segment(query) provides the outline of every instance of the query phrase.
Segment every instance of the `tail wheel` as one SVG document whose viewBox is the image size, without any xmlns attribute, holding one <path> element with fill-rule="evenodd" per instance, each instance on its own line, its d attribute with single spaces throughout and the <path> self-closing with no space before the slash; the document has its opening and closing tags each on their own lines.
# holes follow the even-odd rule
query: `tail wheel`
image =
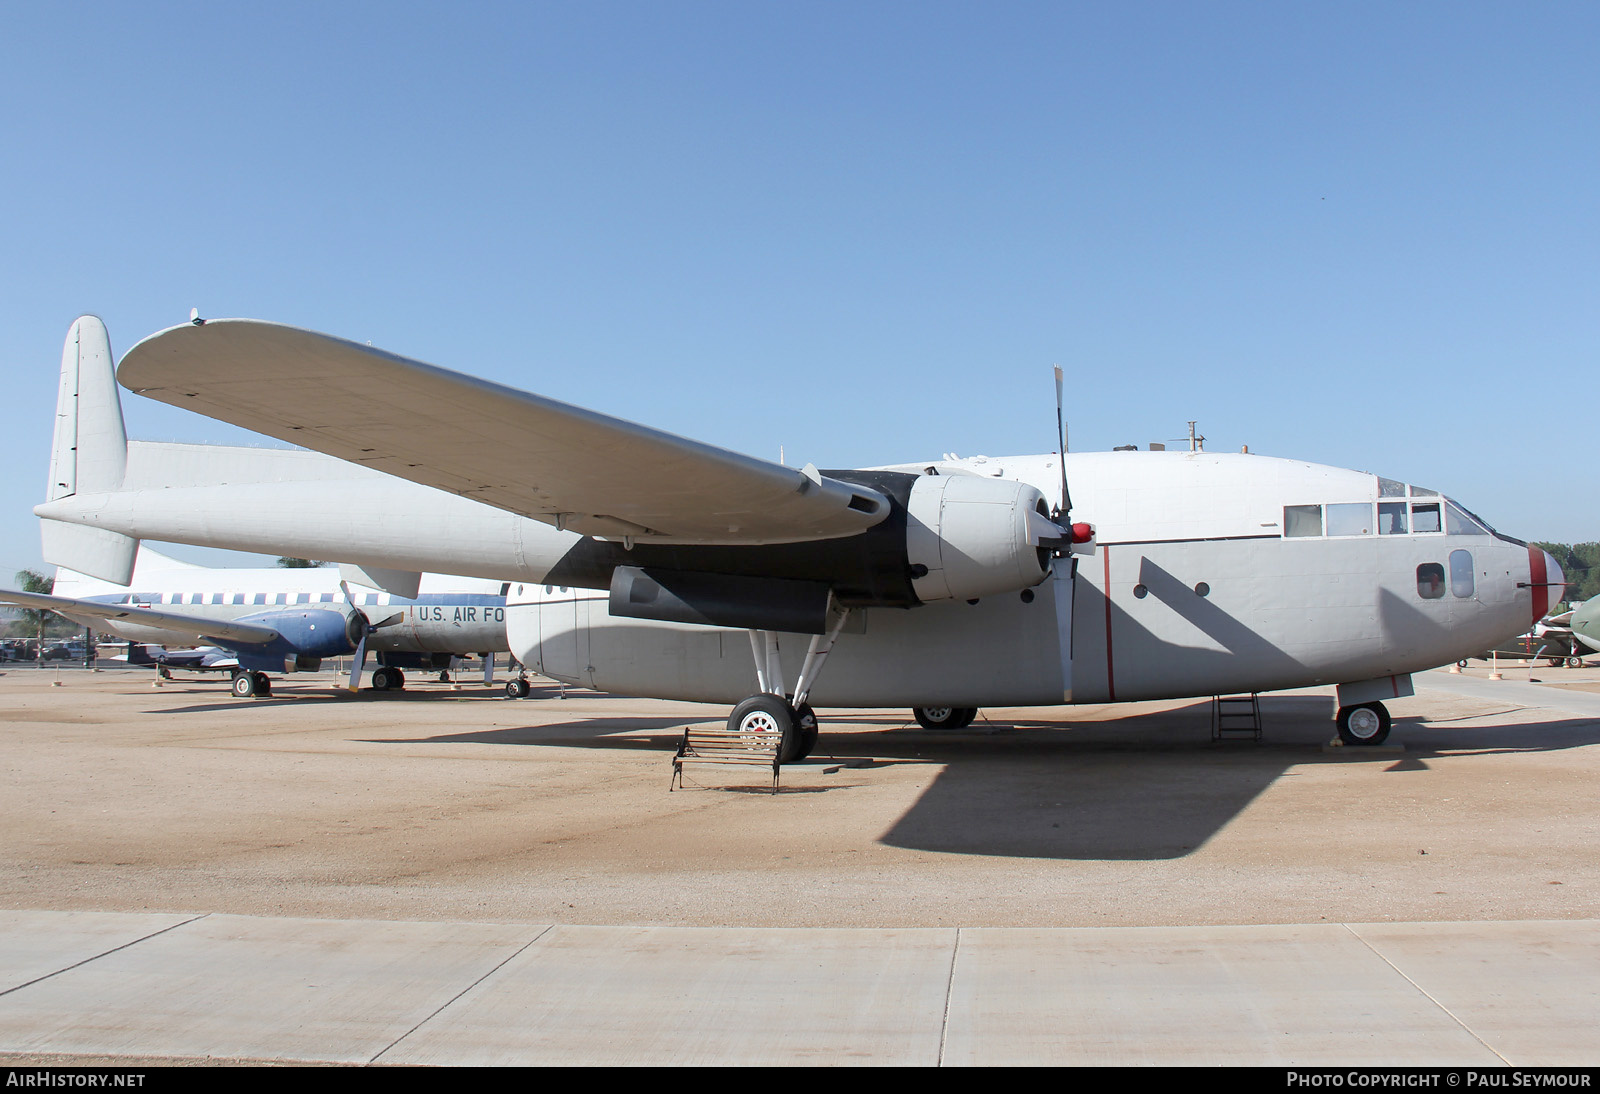
<svg viewBox="0 0 1600 1094">
<path fill-rule="evenodd" d="M 1338 713 L 1337 722 L 1339 738 L 1344 744 L 1354 746 L 1374 746 L 1383 743 L 1389 734 L 1392 720 L 1385 707 L 1380 702 L 1341 708 Z"/>
</svg>

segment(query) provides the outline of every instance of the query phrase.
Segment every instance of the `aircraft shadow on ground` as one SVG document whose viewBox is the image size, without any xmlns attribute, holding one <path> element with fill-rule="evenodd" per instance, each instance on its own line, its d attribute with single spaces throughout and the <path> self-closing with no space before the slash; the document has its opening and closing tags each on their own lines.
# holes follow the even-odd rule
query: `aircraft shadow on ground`
<svg viewBox="0 0 1600 1094">
<path fill-rule="evenodd" d="M 813 761 L 866 761 L 849 781 L 835 786 L 782 786 L 779 795 L 855 789 L 876 770 L 898 765 L 939 765 L 943 770 L 912 806 L 880 839 L 889 846 L 962 854 L 1078 860 L 1158 860 L 1180 858 L 1199 848 L 1293 766 L 1309 763 L 1370 763 L 1397 777 L 1426 769 L 1435 758 L 1562 750 L 1600 744 L 1600 719 L 1513 722 L 1517 709 L 1436 722 L 1414 717 L 1396 717 L 1390 742 L 1395 748 L 1323 750 L 1334 734 L 1328 697 L 1298 695 L 1262 696 L 1263 740 L 1210 741 L 1210 700 L 1120 718 L 1075 722 L 1069 709 L 1050 710 L 1048 717 L 979 722 L 961 731 L 926 731 L 899 712 L 851 713 L 848 722 L 879 729 L 829 734 L 826 711 Z M 458 743 L 658 752 L 666 763 L 685 724 L 720 720 L 712 716 L 615 717 L 597 713 L 552 723 L 515 725 L 422 737 L 361 738 L 375 744 Z M 310 694 L 297 701 L 352 702 L 354 697 Z M 703 787 L 766 795 L 766 788 Z M 215 704 L 182 709 L 216 711 Z"/>
<path fill-rule="evenodd" d="M 300 688 L 276 686 L 270 696 L 234 700 L 225 683 L 215 690 L 181 685 L 185 697 L 197 694 L 215 695 L 215 701 L 185 706 L 151 708 L 146 713 L 173 714 L 213 712 L 276 704 L 311 705 L 328 704 L 467 701 L 476 702 L 507 702 L 502 691 L 494 688 L 465 685 L 461 691 L 445 690 L 449 685 L 439 685 L 417 690 L 377 691 L 368 688 L 352 694 L 341 688 L 318 686 Z M 534 688 L 529 699 L 556 699 L 558 690 Z"/>
<path fill-rule="evenodd" d="M 1293 765 L 1322 762 L 1375 764 L 1397 776 L 1425 770 L 1434 758 L 1567 749 L 1600 743 L 1600 721 L 1581 719 L 1478 726 L 1433 727 L 1419 718 L 1396 718 L 1391 741 L 1405 750 L 1348 748 L 1325 752 L 1322 747 L 1334 735 L 1326 698 L 1284 696 L 1262 698 L 1264 741 L 1209 741 L 1209 703 L 1202 702 L 1152 718 L 1147 716 L 1068 730 L 1053 740 L 1038 734 L 1000 735 L 960 756 L 955 741 L 920 753 L 948 764 L 940 777 L 881 839 L 890 846 L 958 853 L 1048 858 L 1129 860 L 1178 858 L 1195 851 Z"/>
<path fill-rule="evenodd" d="M 1335 735 L 1326 696 L 1263 696 L 1263 740 L 1210 741 L 1210 702 L 1202 700 L 1177 708 L 1103 721 L 1073 722 L 1066 711 L 1051 711 L 1054 717 L 978 723 L 963 731 L 925 731 L 896 712 L 849 717 L 852 724 L 879 724 L 882 731 L 828 734 L 826 712 L 814 761 L 870 760 L 860 773 L 900 764 L 935 764 L 944 769 L 911 809 L 880 838 L 889 846 L 963 854 L 1066 859 L 1153 860 L 1183 857 L 1201 846 L 1290 768 L 1303 763 L 1363 763 L 1398 776 L 1425 769 L 1435 757 L 1567 749 L 1600 743 L 1600 722 L 1582 719 L 1492 725 L 1426 724 L 1419 718 L 1397 718 L 1391 740 L 1405 749 L 1322 749 Z M 671 752 L 686 718 L 597 718 L 433 739 Z M 779 794 L 799 792 L 785 785 Z"/>
</svg>

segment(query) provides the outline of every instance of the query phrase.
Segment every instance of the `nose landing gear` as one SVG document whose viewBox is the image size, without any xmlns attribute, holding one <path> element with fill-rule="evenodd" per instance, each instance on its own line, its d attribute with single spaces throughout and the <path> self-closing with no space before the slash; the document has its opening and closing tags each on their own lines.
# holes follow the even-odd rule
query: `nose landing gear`
<svg viewBox="0 0 1600 1094">
<path fill-rule="evenodd" d="M 1381 701 L 1363 704 L 1339 708 L 1337 716 L 1337 726 L 1339 738 L 1346 746 L 1374 746 L 1384 743 L 1391 729 L 1391 718 Z"/>
</svg>

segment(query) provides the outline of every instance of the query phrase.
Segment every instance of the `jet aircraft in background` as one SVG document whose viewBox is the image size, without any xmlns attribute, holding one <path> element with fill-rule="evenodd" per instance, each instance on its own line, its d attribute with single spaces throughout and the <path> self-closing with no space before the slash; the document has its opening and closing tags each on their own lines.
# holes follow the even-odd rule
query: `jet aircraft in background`
<svg viewBox="0 0 1600 1094">
<path fill-rule="evenodd" d="M 356 687 L 367 651 L 377 655 L 371 687 L 384 691 L 404 687 L 404 668 L 445 668 L 453 656 L 482 655 L 490 667 L 494 653 L 507 651 L 503 585 L 488 580 L 424 575 L 410 597 L 350 587 L 333 568 L 209 568 L 181 562 L 140 546 L 129 586 L 115 584 L 59 568 L 51 596 L 0 590 L 0 602 L 51 610 L 99 632 L 110 632 L 133 643 L 189 644 L 201 638 L 226 650 L 234 665 L 215 658 L 180 667 L 233 668 L 233 692 L 240 697 L 270 694 L 270 672 L 316 671 L 324 658 L 353 655 L 350 685 Z M 526 692 L 526 681 L 514 676 L 507 693 Z"/>
<path fill-rule="evenodd" d="M 1337 731 L 1348 744 L 1378 744 L 1391 728 L 1383 700 L 1411 693 L 1410 673 L 1480 653 L 1541 619 L 1563 576 L 1550 555 L 1506 536 L 1438 492 L 1365 473 L 1243 453 L 1125 452 L 940 460 L 852 471 L 788 468 L 317 333 L 250 320 L 197 321 L 147 337 L 123 358 L 119 380 L 133 391 L 316 451 L 126 442 L 104 326 L 85 316 L 66 340 L 49 499 L 38 507 L 47 559 L 124 583 L 140 538 L 349 560 L 390 578 L 432 569 L 508 582 L 507 635 L 514 656 L 561 681 L 630 694 L 733 704 L 730 728 L 775 736 L 786 759 L 805 754 L 816 736 L 813 706 L 912 706 L 926 725 L 965 725 L 980 707 L 1123 702 L 1337 685 Z"/>
<path fill-rule="evenodd" d="M 1600 596 L 1596 596 L 1581 604 L 1572 611 L 1568 623 L 1576 639 L 1592 650 L 1600 653 Z"/>
</svg>

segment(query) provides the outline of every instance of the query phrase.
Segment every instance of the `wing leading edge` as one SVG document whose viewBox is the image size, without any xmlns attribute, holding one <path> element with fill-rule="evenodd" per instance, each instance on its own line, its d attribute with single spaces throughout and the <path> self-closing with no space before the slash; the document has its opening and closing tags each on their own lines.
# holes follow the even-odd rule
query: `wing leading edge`
<svg viewBox="0 0 1600 1094">
<path fill-rule="evenodd" d="M 110 605 L 94 601 L 27 593 L 0 589 L 0 602 L 31 609 L 53 611 L 66 615 L 119 621 L 223 642 L 259 645 L 274 642 L 282 636 L 278 630 L 270 626 L 217 619 L 122 605 Z"/>
<path fill-rule="evenodd" d="M 566 529 L 602 538 L 716 545 L 770 544 L 836 538 L 860 533 L 889 515 L 888 500 L 873 490 L 822 476 L 812 468 L 800 471 L 318 333 L 252 320 L 216 320 L 161 331 L 130 349 L 119 367 L 119 381 L 139 394 Z"/>
</svg>

